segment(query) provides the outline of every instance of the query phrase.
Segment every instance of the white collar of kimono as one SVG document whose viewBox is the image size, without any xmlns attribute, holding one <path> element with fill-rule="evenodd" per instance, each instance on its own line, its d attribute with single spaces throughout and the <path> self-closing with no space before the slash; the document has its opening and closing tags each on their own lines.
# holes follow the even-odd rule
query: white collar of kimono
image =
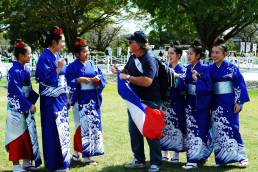
<svg viewBox="0 0 258 172">
<path fill-rule="evenodd" d="M 86 60 L 85 62 L 83 62 L 78 59 L 77 59 L 79 62 L 85 66 L 86 66 L 89 61 L 90 60 Z"/>
<path fill-rule="evenodd" d="M 199 62 L 198 62 L 193 66 L 191 66 L 191 71 L 193 71 L 195 67 Z"/>
<path fill-rule="evenodd" d="M 174 70 L 179 64 L 179 61 L 174 67 L 171 65 Z"/>
<path fill-rule="evenodd" d="M 16 60 L 15 61 L 18 65 L 24 69 L 25 69 L 25 65 L 27 64 L 23 65 Z"/>
<path fill-rule="evenodd" d="M 47 48 L 54 56 L 57 60 L 58 57 L 58 53 L 54 54 L 49 48 Z"/>
<path fill-rule="evenodd" d="M 224 63 L 224 59 L 221 63 L 222 64 L 216 65 L 218 64 L 215 64 L 217 67 L 218 68 L 222 67 L 220 66 Z"/>
</svg>

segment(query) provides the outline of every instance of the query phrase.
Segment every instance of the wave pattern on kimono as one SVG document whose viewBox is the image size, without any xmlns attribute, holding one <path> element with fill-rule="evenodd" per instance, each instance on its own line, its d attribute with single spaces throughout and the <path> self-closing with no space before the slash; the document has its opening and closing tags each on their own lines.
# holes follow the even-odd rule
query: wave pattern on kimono
<svg viewBox="0 0 258 172">
<path fill-rule="evenodd" d="M 186 107 L 185 111 L 186 115 L 187 137 L 187 161 L 193 163 L 198 163 L 205 160 L 209 157 L 212 152 L 213 148 L 213 143 L 211 135 L 210 124 L 211 117 L 210 112 L 211 101 L 212 87 L 212 82 L 208 71 L 208 67 L 203 65 L 199 61 L 192 69 L 191 65 L 187 66 L 187 70 L 185 78 L 187 94 L 186 99 Z M 192 70 L 196 70 L 199 73 L 197 81 L 194 81 L 192 77 Z"/>
<path fill-rule="evenodd" d="M 37 65 L 35 78 L 39 85 L 40 101 L 41 119 L 43 150 L 45 165 L 48 170 L 66 169 L 70 167 L 70 135 L 68 119 L 67 105 L 67 101 L 66 96 L 67 90 L 66 81 L 64 75 L 65 75 L 66 67 L 63 68 L 58 75 L 56 71 L 58 61 L 61 56 L 58 53 L 57 58 L 49 49 L 45 49 L 39 58 Z"/>
<path fill-rule="evenodd" d="M 30 75 L 29 69 L 14 61 L 13 64 L 8 73 L 8 102 L 7 109 L 6 132 L 6 145 L 7 145 L 14 140 L 24 133 L 26 129 L 28 129 L 32 145 L 32 149 L 36 168 L 42 164 L 41 160 L 37 134 L 36 125 L 34 117 L 30 110 L 32 103 L 29 98 L 30 93 L 33 91 L 31 86 Z M 35 99 L 34 96 L 30 98 Z"/>
<path fill-rule="evenodd" d="M 56 112 L 55 111 L 56 117 L 56 123 L 59 135 L 60 145 L 61 143 L 62 152 L 64 159 L 64 166 L 68 167 L 70 163 L 70 134 L 68 119 L 68 112 L 66 107 L 64 105 L 63 110 Z M 68 137 L 69 139 L 67 139 Z"/>
<path fill-rule="evenodd" d="M 215 64 L 210 65 L 210 71 L 212 75 L 212 79 L 214 84 L 214 94 L 212 112 L 212 125 L 214 133 L 214 145 L 215 159 L 216 163 L 221 165 L 235 162 L 239 162 L 247 159 L 244 146 L 239 130 L 239 113 L 234 113 L 234 107 L 235 103 L 239 103 L 241 105 L 249 101 L 249 99 L 245 83 L 242 75 L 237 67 L 229 62 L 224 60 L 219 67 Z"/>
<path fill-rule="evenodd" d="M 82 133 L 82 145 L 83 149 L 82 153 L 84 157 L 89 157 L 93 156 L 102 155 L 104 154 L 103 139 L 101 128 L 101 123 L 100 114 L 96 109 L 96 102 L 92 99 L 88 104 L 80 105 L 79 109 L 81 109 L 79 113 Z"/>
<path fill-rule="evenodd" d="M 26 119 L 26 123 L 27 123 L 30 136 L 31 140 L 33 153 L 35 162 L 35 167 L 37 167 L 41 165 L 42 163 L 40 155 L 38 139 L 36 138 L 38 138 L 37 134 L 36 125 L 35 119 L 33 114 L 29 112 L 29 113 Z"/>
<path fill-rule="evenodd" d="M 171 88 L 171 100 L 164 102 L 161 107 L 161 111 L 164 112 L 165 116 L 165 122 L 166 124 L 163 131 L 163 136 L 160 141 L 161 149 L 164 150 L 170 150 L 179 152 L 184 151 L 185 151 L 186 137 L 186 129 L 185 108 L 185 99 L 184 97 L 183 90 L 179 88 L 181 87 L 182 89 L 184 82 L 179 83 L 179 82 L 180 81 L 176 80 L 175 88 Z M 184 67 L 180 64 L 178 64 L 174 69 L 175 72 L 179 74 L 183 74 L 186 72 L 185 71 Z"/>
<path fill-rule="evenodd" d="M 106 84 L 105 78 L 101 71 L 92 61 L 88 61 L 84 64 L 80 62 L 77 58 L 75 61 L 70 64 L 67 68 L 66 77 L 67 79 L 69 92 L 71 97 L 70 101 L 73 106 L 73 110 L 74 120 L 76 128 L 81 127 L 81 131 L 82 153 L 82 157 L 88 157 L 102 155 L 104 154 L 103 138 L 102 131 L 101 117 L 101 113 L 100 109 L 102 101 L 102 91 Z M 83 83 L 79 84 L 77 82 L 77 78 L 82 77 L 90 77 L 90 78 L 98 76 L 100 80 L 99 85 L 95 85 L 91 82 L 87 84 Z"/>
</svg>

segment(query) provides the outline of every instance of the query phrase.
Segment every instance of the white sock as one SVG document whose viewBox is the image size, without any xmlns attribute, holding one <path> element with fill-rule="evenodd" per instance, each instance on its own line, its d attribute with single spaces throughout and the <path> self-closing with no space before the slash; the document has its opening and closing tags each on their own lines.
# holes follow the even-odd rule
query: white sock
<svg viewBox="0 0 258 172">
<path fill-rule="evenodd" d="M 179 152 L 174 152 L 173 159 L 179 159 Z"/>
<path fill-rule="evenodd" d="M 79 153 L 76 151 L 74 151 L 73 155 L 78 156 L 79 156 Z"/>
<path fill-rule="evenodd" d="M 168 157 L 169 155 L 169 151 L 163 151 L 163 157 Z"/>
<path fill-rule="evenodd" d="M 82 161 L 85 162 L 90 162 L 91 160 L 91 158 L 89 157 L 86 157 L 82 158 Z"/>
<path fill-rule="evenodd" d="M 18 172 L 25 171 L 21 166 L 20 164 L 16 165 L 13 165 L 13 172 Z"/>
<path fill-rule="evenodd" d="M 21 169 L 21 165 L 19 164 L 17 165 L 13 165 L 13 168 L 19 168 L 20 167 Z"/>
<path fill-rule="evenodd" d="M 22 164 L 23 168 L 25 168 L 31 166 L 31 161 L 27 159 L 23 159 L 23 166 Z"/>
</svg>

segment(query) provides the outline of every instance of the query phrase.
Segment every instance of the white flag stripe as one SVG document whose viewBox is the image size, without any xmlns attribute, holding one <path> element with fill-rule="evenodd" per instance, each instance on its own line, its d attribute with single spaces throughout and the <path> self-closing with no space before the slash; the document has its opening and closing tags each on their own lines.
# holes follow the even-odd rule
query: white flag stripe
<svg viewBox="0 0 258 172">
<path fill-rule="evenodd" d="M 143 134 L 143 128 L 145 120 L 146 115 L 145 112 L 144 112 L 138 107 L 132 103 L 126 100 L 125 101 L 126 103 L 129 111 L 131 115 L 132 119 L 141 133 Z"/>
</svg>

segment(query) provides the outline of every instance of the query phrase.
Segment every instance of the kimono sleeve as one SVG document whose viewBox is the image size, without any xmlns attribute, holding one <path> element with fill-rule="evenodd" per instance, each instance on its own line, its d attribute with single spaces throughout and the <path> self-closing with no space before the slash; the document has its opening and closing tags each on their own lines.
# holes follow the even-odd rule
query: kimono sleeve
<svg viewBox="0 0 258 172">
<path fill-rule="evenodd" d="M 98 67 L 96 66 L 98 65 L 92 64 L 94 65 L 95 73 L 96 71 L 98 78 L 99 76 L 100 82 L 100 83 L 97 89 L 99 90 L 103 90 L 104 89 L 106 85 L 106 81 L 105 77 L 102 72 L 100 68 Z"/>
<path fill-rule="evenodd" d="M 203 95 L 208 95 L 212 93 L 213 87 L 211 76 L 209 71 L 208 67 L 204 66 L 206 67 L 203 67 L 199 74 L 198 76 L 197 74 L 197 78 L 198 78 L 196 82 L 196 94 Z"/>
<path fill-rule="evenodd" d="M 241 104 L 245 104 L 243 103 L 250 101 L 248 94 L 247 88 L 243 77 L 238 68 L 237 69 L 236 65 L 232 76 L 234 90 L 235 96 L 235 103 Z"/>
<path fill-rule="evenodd" d="M 58 75 L 56 71 L 56 67 L 53 63 L 55 62 L 52 62 L 48 59 L 44 58 L 38 61 L 36 71 L 36 81 L 40 83 L 42 83 L 48 86 L 57 87 L 58 85 Z"/>
<path fill-rule="evenodd" d="M 11 109 L 19 112 L 22 113 L 29 111 L 32 105 L 32 103 L 26 98 L 24 93 L 23 92 L 22 87 L 22 83 L 20 80 L 21 77 L 19 76 L 20 74 L 16 72 L 14 72 L 9 74 L 8 75 L 8 100 L 10 104 L 10 107 Z"/>
<path fill-rule="evenodd" d="M 70 94 L 72 94 L 76 91 L 77 83 L 76 71 L 76 68 L 75 70 L 72 64 L 69 64 L 71 65 L 67 65 L 69 66 L 67 67 L 65 76 L 67 81 L 68 89 Z"/>
<path fill-rule="evenodd" d="M 185 77 L 186 79 L 186 73 L 181 73 L 183 74 L 179 74 L 179 75 L 175 80 L 175 88 L 177 88 L 179 90 L 185 91 L 187 89 L 186 84 Z"/>
</svg>

